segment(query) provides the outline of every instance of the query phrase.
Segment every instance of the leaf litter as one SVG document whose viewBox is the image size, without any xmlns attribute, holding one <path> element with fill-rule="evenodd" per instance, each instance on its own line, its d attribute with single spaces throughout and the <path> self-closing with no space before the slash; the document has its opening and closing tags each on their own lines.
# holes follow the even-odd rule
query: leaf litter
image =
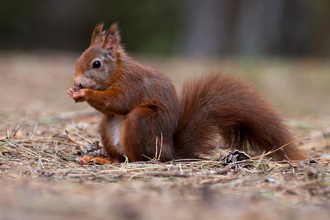
<svg viewBox="0 0 330 220">
<path fill-rule="evenodd" d="M 191 58 L 158 59 L 140 56 L 139 61 L 148 66 L 152 66 L 169 75 L 178 90 L 186 79 L 205 73 L 219 70 L 229 73 L 237 74 L 252 79 L 271 102 L 286 115 L 294 115 L 300 112 L 299 120 L 290 119 L 286 122 L 298 140 L 311 137 L 310 141 L 299 142 L 301 148 L 307 152 L 309 160 L 301 163 L 272 161 L 264 155 L 256 155 L 246 152 L 252 159 L 244 161 L 222 163 L 218 158 L 225 156 L 229 149 L 222 149 L 209 159 L 194 161 L 183 160 L 160 163 L 153 158 L 148 162 L 115 164 L 102 166 L 91 164 L 81 166 L 74 161 L 90 143 L 100 139 L 98 131 L 100 116 L 91 110 L 73 111 L 85 109 L 87 105 L 74 105 L 65 92 L 70 86 L 74 72 L 74 64 L 79 54 L 53 53 L 48 52 L 23 54 L 2 52 L 0 56 L 1 87 L 0 112 L 0 219 L 181 219 L 329 219 L 329 200 L 330 120 L 329 115 L 329 61 L 310 58 L 295 60 L 277 58 L 255 60 L 252 70 L 250 60 L 244 61 L 240 58 L 228 57 L 216 57 L 212 59 L 197 59 L 191 62 Z M 304 115 L 324 115 L 317 118 L 301 117 Z M 283 72 L 283 68 L 291 70 L 284 75 L 278 73 Z M 24 68 L 16 68 L 24 62 Z"/>
<path fill-rule="evenodd" d="M 82 117 L 77 113 L 65 118 L 54 116 L 43 121 L 35 121 L 30 119 L 8 120 L 4 117 L 1 122 L 0 151 L 0 181 L 3 189 L 0 194 L 4 199 L 0 199 L 0 210 L 7 216 L 20 218 L 9 210 L 18 209 L 24 214 L 28 209 L 36 216 L 43 209 L 45 215 L 53 212 L 52 207 L 58 207 L 58 213 L 52 217 L 74 216 L 74 218 L 112 216 L 122 219 L 131 218 L 142 219 L 146 217 L 153 219 L 165 219 L 170 214 L 159 207 L 164 207 L 180 212 L 175 218 L 188 219 L 195 216 L 211 216 L 224 213 L 231 219 L 252 214 L 258 219 L 268 215 L 262 212 L 267 209 L 274 219 L 279 219 L 284 215 L 296 215 L 302 219 L 328 212 L 324 207 L 330 205 L 330 171 L 329 136 L 318 136 L 309 141 L 300 142 L 301 147 L 308 152 L 309 159 L 303 162 L 285 161 L 274 161 L 264 155 L 250 158 L 249 152 L 230 151 L 230 149 L 219 149 L 212 158 L 196 160 L 179 160 L 162 163 L 158 161 L 156 156 L 149 161 L 143 162 L 102 165 L 93 164 L 81 165 L 75 162 L 75 158 L 81 156 L 88 145 L 100 139 L 98 131 L 100 115 L 96 114 Z M 292 126 L 292 130 L 298 135 L 302 128 L 306 134 L 306 128 Z M 150 214 L 146 208 L 141 208 L 142 204 L 155 210 L 155 216 Z M 230 214 L 230 210 L 236 206 L 241 208 L 239 212 Z M 28 204 L 24 203 L 30 196 L 34 197 Z M 178 211 L 177 203 L 181 202 L 182 210 Z M 155 202 L 161 205 L 155 207 Z M 112 210 L 110 214 L 106 207 Z M 64 197 L 69 200 L 62 201 Z M 156 215 L 158 211 L 162 216 Z M 127 211 L 126 206 L 131 207 Z M 282 209 L 282 214 L 278 213 Z"/>
</svg>

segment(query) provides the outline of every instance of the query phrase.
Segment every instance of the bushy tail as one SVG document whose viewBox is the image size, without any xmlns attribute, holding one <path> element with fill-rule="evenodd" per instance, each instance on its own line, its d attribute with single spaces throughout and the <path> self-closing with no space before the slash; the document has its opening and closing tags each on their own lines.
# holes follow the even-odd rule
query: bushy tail
<svg viewBox="0 0 330 220">
<path fill-rule="evenodd" d="M 202 154 L 210 154 L 219 144 L 219 135 L 231 146 L 238 149 L 244 149 L 248 148 L 257 153 L 268 152 L 276 147 L 280 147 L 294 140 L 293 137 L 282 122 L 281 118 L 254 88 L 251 84 L 240 78 L 227 75 L 217 74 L 213 75 L 207 75 L 197 80 L 186 83 L 183 87 L 180 103 L 181 105 L 177 130 L 174 135 L 175 154 L 179 158 L 197 158 Z M 279 150 L 271 156 L 280 160 L 286 157 L 292 160 L 302 160 L 306 158 L 296 145 L 292 144 L 285 147 L 283 151 Z"/>
</svg>

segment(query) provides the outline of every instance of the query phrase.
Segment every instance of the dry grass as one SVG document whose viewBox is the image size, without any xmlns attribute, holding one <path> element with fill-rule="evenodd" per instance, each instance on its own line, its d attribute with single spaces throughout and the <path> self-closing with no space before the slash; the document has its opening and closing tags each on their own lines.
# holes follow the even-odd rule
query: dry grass
<svg viewBox="0 0 330 220">
<path fill-rule="evenodd" d="M 71 56 L 53 59 L 47 63 L 48 58 L 33 56 L 32 60 L 41 60 L 41 66 L 34 67 L 33 78 L 43 80 L 40 87 L 31 79 L 25 82 L 20 79 L 8 89 L 19 94 L 30 94 L 20 107 L 22 96 L 13 94 L 1 97 L 0 132 L 0 219 L 157 219 L 287 219 L 328 219 L 330 200 L 330 119 L 328 115 L 314 116 L 300 116 L 298 120 L 288 119 L 287 123 L 298 139 L 311 137 L 311 141 L 303 141 L 300 146 L 311 158 L 307 161 L 297 163 L 291 162 L 278 162 L 262 157 L 245 162 L 226 164 L 219 160 L 219 153 L 214 159 L 190 161 L 173 161 L 166 163 L 160 163 L 155 160 L 148 162 L 101 165 L 90 164 L 82 166 L 73 161 L 90 142 L 99 140 L 98 128 L 100 120 L 100 115 L 91 110 L 83 111 L 65 112 L 77 108 L 67 101 L 64 87 L 69 87 L 69 82 L 66 78 L 67 73 L 60 75 L 54 66 L 62 71 L 64 64 L 74 62 Z M 53 81 L 46 78 L 38 78 L 38 74 L 43 74 L 49 70 L 52 79 L 56 79 L 52 73 L 59 77 L 61 86 L 53 86 Z M 5 81 L 0 81 L 3 90 L 14 76 L 0 65 Z M 21 59 L 15 56 L 0 59 L 0 63 L 8 63 L 15 66 L 13 60 Z M 228 149 L 222 149 L 221 155 L 225 154 Z M 54 105 L 62 103 L 57 109 Z M 39 62 L 32 61 L 32 66 Z M 57 98 L 51 99 L 53 93 Z M 37 100 L 39 104 L 33 104 Z"/>
<path fill-rule="evenodd" d="M 164 219 L 168 218 L 181 219 L 191 219 L 214 218 L 221 215 L 229 219 L 239 218 L 254 219 L 262 219 L 270 217 L 274 219 L 293 218 L 305 219 L 317 217 L 321 219 L 327 216 L 330 196 L 330 172 L 329 139 L 319 136 L 310 141 L 302 143 L 302 147 L 314 156 L 308 161 L 298 163 L 273 161 L 262 157 L 244 162 L 226 164 L 218 158 L 206 160 L 186 161 L 173 161 L 166 163 L 160 163 L 155 160 L 147 162 L 100 165 L 91 164 L 82 166 L 74 162 L 75 157 L 79 156 L 83 147 L 87 146 L 89 141 L 99 140 L 98 133 L 99 115 L 81 117 L 77 111 L 76 117 L 69 119 L 58 119 L 64 115 L 49 117 L 45 121 L 1 119 L 1 134 L 7 134 L 0 138 L 0 181 L 3 190 L 0 191 L 0 216 L 4 219 L 21 219 L 27 215 L 32 219 L 45 218 L 49 219 L 74 218 L 102 218 L 106 216 L 119 219 Z M 292 129 L 306 133 L 306 128 L 297 127 Z M 227 151 L 223 149 L 222 156 Z"/>
</svg>

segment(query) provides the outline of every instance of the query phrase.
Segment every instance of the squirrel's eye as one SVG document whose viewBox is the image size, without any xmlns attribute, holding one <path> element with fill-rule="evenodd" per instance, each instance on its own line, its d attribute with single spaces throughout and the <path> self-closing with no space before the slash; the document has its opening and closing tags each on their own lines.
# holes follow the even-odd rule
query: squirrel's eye
<svg viewBox="0 0 330 220">
<path fill-rule="evenodd" d="M 101 66 L 101 62 L 99 61 L 95 61 L 94 63 L 93 61 L 92 67 L 95 68 L 99 68 Z"/>
</svg>

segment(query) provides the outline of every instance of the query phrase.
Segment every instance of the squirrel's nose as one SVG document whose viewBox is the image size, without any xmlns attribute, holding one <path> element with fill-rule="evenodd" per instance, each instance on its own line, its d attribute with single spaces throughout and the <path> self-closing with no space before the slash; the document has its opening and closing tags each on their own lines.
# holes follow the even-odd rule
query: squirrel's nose
<svg viewBox="0 0 330 220">
<path fill-rule="evenodd" d="M 74 86 L 81 88 L 87 87 L 84 85 L 83 78 L 81 77 L 75 77 L 74 80 Z"/>
</svg>

